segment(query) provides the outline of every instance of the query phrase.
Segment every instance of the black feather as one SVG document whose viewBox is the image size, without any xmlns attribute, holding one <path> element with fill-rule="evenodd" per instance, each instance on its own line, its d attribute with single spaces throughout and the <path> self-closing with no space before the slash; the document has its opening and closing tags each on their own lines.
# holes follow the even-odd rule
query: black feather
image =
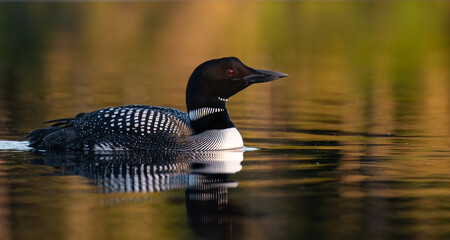
<svg viewBox="0 0 450 240">
<path fill-rule="evenodd" d="M 44 122 L 43 123 L 43 124 L 54 123 L 52 126 L 59 127 L 59 126 L 68 125 L 72 124 L 73 120 L 77 119 L 75 118 L 65 118 L 61 119 L 57 119 Z"/>
</svg>

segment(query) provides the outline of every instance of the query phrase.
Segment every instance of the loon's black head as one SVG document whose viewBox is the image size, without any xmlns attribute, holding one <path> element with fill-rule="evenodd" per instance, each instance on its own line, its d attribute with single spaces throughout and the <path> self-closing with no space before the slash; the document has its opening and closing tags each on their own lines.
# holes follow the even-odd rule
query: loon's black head
<svg viewBox="0 0 450 240">
<path fill-rule="evenodd" d="M 289 75 L 279 72 L 254 69 L 246 66 L 237 57 L 228 57 L 226 58 L 216 59 L 205 62 L 198 66 L 191 75 L 186 90 L 186 103 L 188 111 L 204 107 L 225 107 L 225 101 L 230 97 L 254 83 L 269 82 Z"/>
</svg>

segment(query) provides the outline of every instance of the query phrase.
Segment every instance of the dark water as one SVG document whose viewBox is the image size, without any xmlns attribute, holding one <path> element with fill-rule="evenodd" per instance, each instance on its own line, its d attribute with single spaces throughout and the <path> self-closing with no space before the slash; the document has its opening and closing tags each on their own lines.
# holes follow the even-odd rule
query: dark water
<svg viewBox="0 0 450 240">
<path fill-rule="evenodd" d="M 0 150 L 0 239 L 449 239 L 450 232 L 450 4 L 444 1 L 352 2 L 242 2 L 182 2 L 0 3 L 0 140 L 24 141 L 23 136 L 46 120 L 67 117 L 104 107 L 128 104 L 146 104 L 173 107 L 184 110 L 184 91 L 188 76 L 199 63 L 212 58 L 235 55 L 251 67 L 287 72 L 291 77 L 249 88 L 230 99 L 228 110 L 247 147 L 261 149 L 256 151 L 188 154 L 160 153 L 132 153 L 108 156 L 82 156 L 73 154 L 38 156 L 22 150 Z"/>
</svg>

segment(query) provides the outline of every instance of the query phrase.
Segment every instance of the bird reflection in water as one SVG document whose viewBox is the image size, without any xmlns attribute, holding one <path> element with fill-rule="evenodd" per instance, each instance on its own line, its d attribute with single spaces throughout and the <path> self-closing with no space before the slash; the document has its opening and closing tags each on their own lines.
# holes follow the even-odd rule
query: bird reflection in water
<svg viewBox="0 0 450 240">
<path fill-rule="evenodd" d="M 230 175 L 238 172 L 242 169 L 243 150 L 234 150 L 232 151 L 176 152 L 105 152 L 101 154 L 92 154 L 86 155 L 55 152 L 46 152 L 43 157 L 32 161 L 36 164 L 44 164 L 60 169 L 59 174 L 64 175 L 78 175 L 88 178 L 90 183 L 97 185 L 99 193 L 130 192 L 155 192 L 179 189 L 185 189 L 187 215 L 189 224 L 195 234 L 200 237 L 220 236 L 225 239 L 232 236 L 233 223 L 228 197 L 228 188 L 235 188 L 239 184 L 230 180 Z"/>
</svg>

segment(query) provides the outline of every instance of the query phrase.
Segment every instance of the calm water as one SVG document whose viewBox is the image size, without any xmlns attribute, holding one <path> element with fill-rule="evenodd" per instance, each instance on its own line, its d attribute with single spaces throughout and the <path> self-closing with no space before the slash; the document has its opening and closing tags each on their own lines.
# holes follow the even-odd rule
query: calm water
<svg viewBox="0 0 450 240">
<path fill-rule="evenodd" d="M 83 156 L 72 154 L 37 155 L 25 150 L 0 150 L 0 239 L 449 239 L 450 233 L 450 4 L 444 1 L 394 2 L 235 2 L 34 3 L 0 3 L 0 140 L 24 141 L 23 136 L 46 120 L 67 117 L 105 107 L 129 104 L 144 104 L 166 106 L 184 110 L 184 92 L 188 76 L 199 63 L 212 58 L 235 55 L 250 67 L 287 72 L 291 77 L 249 88 L 230 99 L 228 107 L 232 120 L 243 136 L 246 147 L 260 149 L 245 152 L 169 153 L 131 153 L 107 156 Z"/>
</svg>

